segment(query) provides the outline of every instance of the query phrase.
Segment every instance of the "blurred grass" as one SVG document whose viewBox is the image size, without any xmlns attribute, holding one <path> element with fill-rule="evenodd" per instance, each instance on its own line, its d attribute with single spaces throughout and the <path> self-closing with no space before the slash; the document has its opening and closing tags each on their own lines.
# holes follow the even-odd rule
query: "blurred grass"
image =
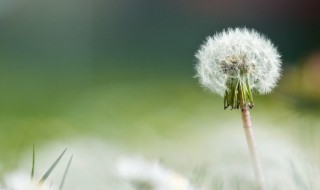
<svg viewBox="0 0 320 190">
<path fill-rule="evenodd" d="M 233 120 L 241 122 L 240 114 L 236 111 L 223 110 L 223 103 L 221 98 L 204 91 L 198 84 L 192 73 L 188 71 L 184 71 L 178 74 L 174 72 L 163 72 L 158 68 L 141 70 L 132 68 L 125 71 L 119 69 L 99 71 L 92 73 L 67 73 L 44 72 L 40 70 L 17 70 L 13 71 L 7 70 L 2 71 L 0 82 L 1 86 L 0 129 L 0 147 L 1 153 L 0 162 L 2 166 L 0 174 L 16 165 L 22 153 L 30 148 L 30 156 L 32 152 L 32 143 L 41 146 L 52 140 L 65 139 L 82 136 L 92 136 L 102 138 L 122 145 L 142 148 L 162 143 L 159 139 L 163 141 L 177 141 L 192 138 L 193 134 L 206 133 L 206 130 L 214 127 L 218 128 L 220 123 Z M 278 129 L 313 154 L 320 161 L 320 142 L 317 137 L 320 133 L 318 128 L 320 121 L 318 117 L 319 111 L 300 110 L 290 104 L 285 95 L 278 89 L 273 95 L 263 96 L 255 95 L 255 106 L 252 112 L 253 123 L 265 122 L 270 124 L 270 129 Z"/>
</svg>

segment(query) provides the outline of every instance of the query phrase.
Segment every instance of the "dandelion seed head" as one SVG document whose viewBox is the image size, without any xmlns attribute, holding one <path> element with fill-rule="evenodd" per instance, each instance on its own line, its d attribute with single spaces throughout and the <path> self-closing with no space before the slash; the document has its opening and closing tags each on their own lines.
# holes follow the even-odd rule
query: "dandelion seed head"
<svg viewBox="0 0 320 190">
<path fill-rule="evenodd" d="M 154 190 L 164 190 L 162 189 L 171 190 L 194 190 L 190 183 L 188 179 L 171 170 L 164 167 L 158 162 L 153 162 L 147 161 L 140 157 L 135 157 L 131 158 L 123 158 L 118 161 L 117 165 L 119 176 L 124 179 L 131 183 L 137 187 L 142 187 Z"/>
<path fill-rule="evenodd" d="M 245 28 L 235 28 L 226 30 L 213 36 L 209 36 L 196 54 L 198 62 L 196 66 L 197 74 L 201 84 L 212 92 L 221 96 L 224 96 L 226 90 L 228 90 L 227 80 L 231 78 L 239 79 L 240 81 L 244 81 L 244 76 L 248 77 L 249 85 L 251 89 L 256 89 L 261 94 L 269 93 L 275 87 L 280 76 L 280 70 L 281 63 L 280 56 L 275 46 L 265 37 L 254 30 L 249 30 Z"/>
<path fill-rule="evenodd" d="M 5 176 L 5 188 L 2 189 L 5 190 L 54 190 L 53 188 L 46 184 L 39 184 L 39 183 L 35 181 L 31 181 L 30 177 L 30 173 L 28 176 L 28 173 L 20 171 L 18 171 L 16 172 L 10 173 L 9 175 Z"/>
</svg>

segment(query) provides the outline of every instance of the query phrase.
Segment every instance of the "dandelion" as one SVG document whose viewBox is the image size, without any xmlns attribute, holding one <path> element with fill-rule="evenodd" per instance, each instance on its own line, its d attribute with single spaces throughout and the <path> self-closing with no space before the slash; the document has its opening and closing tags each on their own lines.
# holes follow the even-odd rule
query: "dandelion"
<svg viewBox="0 0 320 190">
<path fill-rule="evenodd" d="M 280 56 L 273 44 L 263 36 L 253 30 L 236 28 L 218 33 L 212 37 L 208 37 L 206 41 L 197 53 L 196 56 L 198 63 L 196 67 L 197 72 L 197 76 L 204 87 L 217 94 L 224 97 L 224 104 L 225 108 L 231 106 L 233 109 L 245 106 L 253 107 L 254 104 L 252 94 L 252 90 L 254 89 L 262 94 L 270 93 L 274 87 L 275 87 L 280 76 Z"/>
<path fill-rule="evenodd" d="M 151 190 L 194 190 L 190 183 L 188 179 L 162 166 L 160 163 L 147 161 L 140 157 L 133 158 L 123 158 L 119 160 L 117 164 L 117 168 L 119 176 L 132 184 L 136 189 Z"/>
<path fill-rule="evenodd" d="M 34 180 L 30 181 L 30 176 L 28 173 L 18 171 L 20 172 L 15 172 L 10 174 L 5 177 L 5 186 L 4 190 L 50 190 L 54 190 L 53 188 L 46 184 L 41 184 Z"/>
<path fill-rule="evenodd" d="M 33 147 L 32 157 L 32 161 L 31 176 L 28 174 L 25 173 L 27 172 L 14 172 L 6 176 L 4 185 L 5 185 L 3 189 L 0 189 L 1 190 L 55 190 L 52 186 L 52 181 L 49 187 L 48 183 L 50 182 L 46 181 L 56 167 L 65 153 L 67 149 L 65 149 L 53 163 L 40 180 L 36 180 L 34 177 L 35 169 L 35 147 Z M 69 168 L 71 164 L 73 156 L 71 156 L 68 163 L 63 175 L 62 179 L 60 183 L 59 190 L 62 190 L 64 185 L 65 180 L 68 173 Z"/>
<path fill-rule="evenodd" d="M 262 94 L 270 93 L 275 86 L 280 77 L 280 69 L 281 63 L 280 56 L 276 48 L 267 38 L 255 31 L 244 28 L 238 28 L 234 29 L 229 29 L 220 33 L 215 34 L 213 37 L 209 37 L 196 54 L 199 63 L 196 65 L 197 75 L 202 85 L 214 93 L 224 97 L 224 108 L 241 109 L 243 124 L 246 136 L 248 146 L 255 173 L 260 189 L 264 189 L 264 180 L 262 175 L 261 168 L 255 148 L 255 144 L 250 116 L 249 110 L 254 106 L 252 91 L 254 90 Z"/>
</svg>

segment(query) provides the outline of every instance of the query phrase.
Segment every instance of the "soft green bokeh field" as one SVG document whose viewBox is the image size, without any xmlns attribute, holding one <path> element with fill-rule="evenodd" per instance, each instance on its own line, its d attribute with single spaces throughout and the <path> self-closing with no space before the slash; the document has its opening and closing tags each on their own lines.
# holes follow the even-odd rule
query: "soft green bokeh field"
<svg viewBox="0 0 320 190">
<path fill-rule="evenodd" d="M 92 137 L 126 147 L 135 152 L 161 156 L 161 149 L 165 149 L 171 152 L 175 152 L 178 158 L 182 153 L 173 149 L 180 147 L 181 151 L 192 154 L 193 150 L 201 147 L 203 137 L 216 136 L 219 129 L 226 127 L 230 129 L 230 125 L 238 129 L 242 127 L 240 114 L 238 110 L 223 110 L 222 99 L 203 90 L 198 84 L 192 72 L 172 73 L 161 74 L 159 70 L 144 71 L 143 76 L 140 72 L 115 70 L 103 73 L 99 72 L 93 75 L 66 76 L 62 78 L 53 78 L 42 73 L 34 71 L 19 73 L 3 73 L 1 83 L 2 88 L 0 114 L 1 155 L 0 160 L 2 164 L 1 173 L 15 167 L 21 160 L 28 150 L 31 156 L 32 145 L 43 148 L 49 143 L 70 140 L 81 137 Z M 302 108 L 297 106 L 282 92 L 280 85 L 273 94 L 263 96 L 255 95 L 255 108 L 251 111 L 254 127 L 276 134 L 275 139 L 282 136 L 298 148 L 302 149 L 317 161 L 320 157 L 318 135 L 320 134 L 319 127 L 319 110 Z M 194 154 L 192 159 L 202 161 L 201 155 Z M 225 143 L 228 143 L 228 137 L 225 137 Z M 206 153 L 210 155 L 210 148 Z"/>
<path fill-rule="evenodd" d="M 70 171 L 69 189 L 84 188 L 78 181 L 89 185 L 101 183 L 104 189 L 114 157 L 138 155 L 151 160 L 160 160 L 169 168 L 191 178 L 193 171 L 205 167 L 215 176 L 225 172 L 233 184 L 239 183 L 239 176 L 248 174 L 250 181 L 254 179 L 245 142 L 239 110 L 223 110 L 223 99 L 204 90 L 199 85 L 195 76 L 194 66 L 196 62 L 194 54 L 208 35 L 212 35 L 229 27 L 242 27 L 253 28 L 269 37 L 282 55 L 283 71 L 279 85 L 272 94 L 261 96 L 254 93 L 255 105 L 251 112 L 259 152 L 268 181 L 277 183 L 287 177 L 297 182 L 296 178 L 289 177 L 293 172 L 284 170 L 295 159 L 301 167 L 303 162 L 318 171 L 320 158 L 320 82 L 319 71 L 320 55 L 319 51 L 320 33 L 318 1 L 247 1 L 240 2 L 224 1 L 159 1 L 139 0 L 135 1 L 121 0 L 57 0 L 53 1 L 31 0 L 0 0 L 0 169 L 1 183 L 8 172 L 31 168 L 32 145 L 37 149 L 37 172 L 44 171 L 64 147 L 69 147 L 68 154 L 74 154 L 74 163 Z M 307 167 L 303 167 L 301 175 L 307 178 Z M 87 177 L 77 175 L 92 170 Z M 319 172 L 314 172 L 312 177 L 318 177 Z M 239 168 L 240 173 L 233 172 Z"/>
</svg>

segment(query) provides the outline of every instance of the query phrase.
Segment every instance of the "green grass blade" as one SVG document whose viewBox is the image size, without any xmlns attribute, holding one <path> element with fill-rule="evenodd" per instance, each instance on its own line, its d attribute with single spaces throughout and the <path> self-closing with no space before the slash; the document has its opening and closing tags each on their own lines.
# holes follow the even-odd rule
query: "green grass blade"
<svg viewBox="0 0 320 190">
<path fill-rule="evenodd" d="M 72 162 L 73 156 L 73 154 L 70 158 L 66 168 L 64 172 L 62 180 L 59 187 L 59 190 L 62 190 L 65 182 L 66 177 L 67 177 L 70 166 Z"/>
<path fill-rule="evenodd" d="M 65 153 L 67 149 L 67 147 L 60 155 L 56 160 L 47 171 L 44 175 L 39 182 L 39 184 L 43 184 L 50 175 L 55 168 L 59 162 L 61 158 L 62 158 Z"/>
<path fill-rule="evenodd" d="M 34 178 L 35 164 L 35 145 L 33 145 L 32 161 L 31 176 L 31 180 L 35 179 Z"/>
</svg>

